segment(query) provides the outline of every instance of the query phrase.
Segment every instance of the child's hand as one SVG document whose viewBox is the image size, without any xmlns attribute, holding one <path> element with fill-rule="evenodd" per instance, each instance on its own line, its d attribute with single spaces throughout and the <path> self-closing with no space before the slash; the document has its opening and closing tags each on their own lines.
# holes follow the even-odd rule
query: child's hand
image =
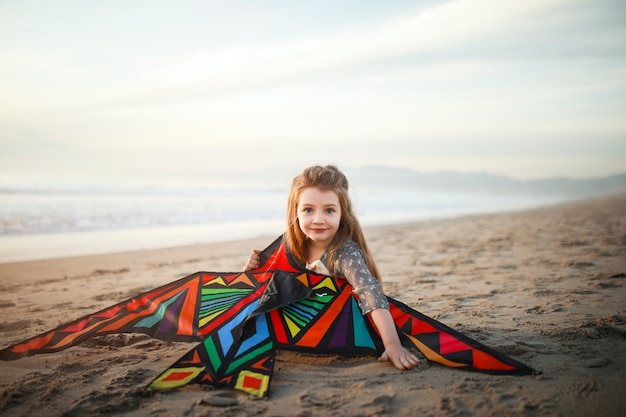
<svg viewBox="0 0 626 417">
<path fill-rule="evenodd" d="M 390 361 L 397 369 L 402 370 L 408 370 L 419 365 L 419 359 L 409 351 L 401 345 L 393 345 L 386 348 L 386 349 L 383 353 L 378 360 L 382 362 Z"/>
<path fill-rule="evenodd" d="M 248 261 L 244 269 L 244 271 L 252 270 L 258 268 L 260 265 L 260 251 L 255 249 L 249 257 Z"/>
</svg>

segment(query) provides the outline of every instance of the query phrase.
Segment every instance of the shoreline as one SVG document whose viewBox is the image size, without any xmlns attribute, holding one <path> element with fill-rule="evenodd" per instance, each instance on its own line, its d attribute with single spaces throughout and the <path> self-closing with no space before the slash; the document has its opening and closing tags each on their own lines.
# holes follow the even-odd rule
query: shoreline
<svg viewBox="0 0 626 417">
<path fill-rule="evenodd" d="M 170 392 L 146 392 L 145 385 L 191 348 L 193 344 L 164 342 L 138 335 L 111 335 L 56 353 L 29 357 L 9 362 L 0 361 L 0 413 L 7 416 L 42 415 L 124 415 L 140 417 L 178 415 L 257 415 L 263 417 L 288 416 L 367 415 L 518 416 L 621 416 L 626 403 L 622 391 L 626 381 L 626 193 L 521 211 L 474 215 L 365 228 L 366 236 L 384 280 L 386 293 L 425 314 L 542 372 L 537 376 L 515 377 L 471 373 L 425 363 L 414 371 L 401 372 L 372 358 L 306 355 L 285 351 L 278 352 L 269 399 L 260 401 L 230 390 L 190 387 Z M 197 271 L 240 271 L 252 249 L 262 249 L 277 236 L 266 235 L 252 239 L 107 254 L 28 261 L 0 264 L 0 332 L 4 347 Z"/>
<path fill-rule="evenodd" d="M 109 254 L 128 251 L 162 249 L 172 247 L 240 240 L 281 233 L 284 229 L 284 218 L 271 220 L 248 220 L 213 223 L 168 225 L 133 228 L 85 230 L 0 235 L 0 263 L 15 262 L 89 255 Z M 437 203 L 430 209 L 423 208 L 412 213 L 371 213 L 359 216 L 362 225 L 367 228 L 398 224 L 417 223 L 430 220 L 449 219 L 474 215 L 502 213 L 530 210 L 576 200 L 571 197 L 528 197 L 514 202 L 506 199 L 495 204 L 491 200 L 495 196 L 483 196 L 488 199 L 480 203 L 474 200 L 466 201 L 461 208 L 444 206 L 438 207 Z"/>
<path fill-rule="evenodd" d="M 217 224 L 180 225 L 130 229 L 93 230 L 70 232 L 8 235 L 0 236 L 0 264 L 23 262 L 84 256 L 111 255 L 123 252 L 134 252 L 166 249 L 244 240 L 253 240 L 259 237 L 278 235 L 284 231 L 284 220 L 267 220 L 262 221 L 228 222 Z M 516 208 L 476 209 L 456 211 L 425 212 L 415 216 L 402 216 L 398 218 L 377 216 L 364 216 L 360 221 L 365 230 L 397 225 L 411 225 L 431 221 L 446 220 L 471 216 L 511 213 L 547 208 L 582 201 L 589 198 L 571 199 L 559 200 L 548 203 L 537 203 Z"/>
</svg>

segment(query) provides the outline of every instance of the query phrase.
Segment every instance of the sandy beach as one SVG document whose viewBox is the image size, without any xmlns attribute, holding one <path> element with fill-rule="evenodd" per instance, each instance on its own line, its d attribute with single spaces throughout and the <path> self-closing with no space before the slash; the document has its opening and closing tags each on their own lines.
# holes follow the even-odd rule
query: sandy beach
<svg viewBox="0 0 626 417">
<path fill-rule="evenodd" d="M 369 228 L 365 231 L 385 281 L 385 293 L 459 331 L 542 372 L 538 375 L 518 377 L 471 373 L 425 363 L 413 371 L 402 372 L 371 357 L 316 356 L 279 351 L 268 399 L 261 400 L 228 389 L 204 389 L 194 386 L 167 392 L 150 392 L 144 386 L 194 345 L 164 342 L 141 335 L 117 335 L 97 338 L 59 353 L 34 356 L 0 364 L 0 414 L 4 416 L 311 416 L 623 416 L 626 400 L 626 193 L 522 212 L 492 214 Z M 252 248 L 261 249 L 273 241 L 274 235 L 249 240 L 101 255 L 0 264 L 0 347 L 4 347 L 197 271 L 240 271 Z"/>
</svg>

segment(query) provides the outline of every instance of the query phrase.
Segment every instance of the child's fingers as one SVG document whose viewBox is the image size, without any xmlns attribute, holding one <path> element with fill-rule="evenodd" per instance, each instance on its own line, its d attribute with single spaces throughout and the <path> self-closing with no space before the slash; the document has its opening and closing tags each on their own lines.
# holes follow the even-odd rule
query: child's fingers
<svg viewBox="0 0 626 417">
<path fill-rule="evenodd" d="M 244 269 L 246 271 L 258 268 L 260 265 L 260 251 L 255 249 L 250 255 L 247 263 Z"/>
<path fill-rule="evenodd" d="M 402 370 L 409 369 L 404 366 L 403 365 L 399 359 L 392 357 L 385 351 L 378 359 L 381 362 L 389 362 L 396 368 L 400 370 Z"/>
<path fill-rule="evenodd" d="M 379 361 L 384 362 L 390 362 L 395 367 L 400 370 L 409 370 L 415 367 L 419 366 L 420 362 L 418 358 L 414 355 L 407 351 L 403 352 L 407 354 L 393 355 L 389 355 L 386 350 L 378 359 Z"/>
</svg>

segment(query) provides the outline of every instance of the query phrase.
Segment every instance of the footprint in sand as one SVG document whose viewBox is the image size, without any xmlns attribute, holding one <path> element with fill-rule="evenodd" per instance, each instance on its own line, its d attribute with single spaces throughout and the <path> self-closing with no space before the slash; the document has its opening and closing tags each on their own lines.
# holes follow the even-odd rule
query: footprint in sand
<svg viewBox="0 0 626 417">
<path fill-rule="evenodd" d="M 33 322 L 30 320 L 19 320 L 17 321 L 0 323 L 0 332 L 21 331 L 27 329 Z"/>
</svg>

